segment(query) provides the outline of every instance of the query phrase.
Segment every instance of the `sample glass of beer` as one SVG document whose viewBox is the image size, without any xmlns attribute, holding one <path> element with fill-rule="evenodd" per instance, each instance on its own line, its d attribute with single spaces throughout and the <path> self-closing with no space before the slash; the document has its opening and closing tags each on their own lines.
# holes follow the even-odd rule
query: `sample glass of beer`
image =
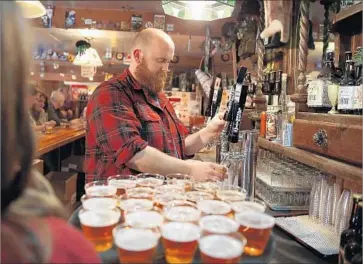
<svg viewBox="0 0 363 264">
<path fill-rule="evenodd" d="M 137 228 L 154 229 L 159 230 L 164 221 L 164 217 L 159 213 L 154 211 L 136 211 L 127 214 L 125 220 L 125 225 L 135 228 Z"/>
<path fill-rule="evenodd" d="M 179 200 L 184 200 L 185 198 L 185 197 L 182 193 L 174 192 L 166 192 L 168 193 L 156 194 L 155 193 L 154 202 L 155 200 L 155 205 L 161 209 L 167 204 L 172 201 Z"/>
<path fill-rule="evenodd" d="M 87 196 L 92 197 L 113 197 L 116 195 L 117 189 L 117 188 L 111 185 L 109 185 L 107 180 L 100 180 L 91 182 L 85 184 L 85 192 Z"/>
<path fill-rule="evenodd" d="M 101 252 L 109 250 L 113 244 L 112 229 L 119 223 L 120 215 L 120 210 L 116 208 L 114 209 L 92 210 L 81 209 L 79 213 L 79 217 L 81 225 L 82 230 L 85 236 L 89 241 L 93 243 L 97 252 Z"/>
<path fill-rule="evenodd" d="M 209 234 L 201 237 L 199 241 L 199 247 L 202 263 L 214 263 L 218 264 L 222 263 L 235 264 L 239 263 L 245 247 L 246 243 L 246 239 L 242 235 L 237 232 L 228 234 Z"/>
<path fill-rule="evenodd" d="M 166 184 L 168 185 L 163 185 L 156 188 L 155 191 L 156 194 L 161 194 L 173 192 L 176 193 L 183 193 L 185 192 L 184 187 L 183 185 L 172 185 Z"/>
<path fill-rule="evenodd" d="M 202 217 L 199 222 L 199 226 L 201 227 L 203 234 L 229 234 L 237 232 L 239 228 L 239 224 L 237 222 L 230 218 L 225 216 L 219 215 L 208 215 Z"/>
<path fill-rule="evenodd" d="M 130 212 L 143 211 L 149 211 L 153 209 L 153 203 L 151 200 L 145 199 L 128 199 L 126 200 L 121 200 L 119 205 L 121 209 L 122 216 L 122 220 L 124 221 L 126 217 L 126 215 L 130 213 Z"/>
<path fill-rule="evenodd" d="M 137 179 L 136 180 L 137 186 L 142 187 L 156 188 L 157 187 L 163 185 L 165 178 L 164 176 L 157 174 L 145 173 L 141 173 L 136 176 Z"/>
<path fill-rule="evenodd" d="M 152 263 L 154 253 L 155 253 L 158 242 L 160 238 L 160 233 L 149 229 L 141 228 L 135 228 L 121 225 L 116 227 L 113 231 L 114 240 L 117 248 L 119 257 L 120 263 Z"/>
<path fill-rule="evenodd" d="M 177 173 L 173 173 L 175 174 L 168 174 L 166 177 L 166 183 L 169 185 L 176 185 L 183 186 L 186 192 L 192 191 L 193 187 L 193 183 L 192 178 L 188 175 Z"/>
<path fill-rule="evenodd" d="M 83 195 L 81 198 L 82 205 L 83 209 L 90 210 L 96 210 L 111 209 L 115 209 L 117 206 L 117 202 L 119 201 L 115 198 L 103 197 L 88 197 L 87 195 Z"/>
<path fill-rule="evenodd" d="M 239 231 L 240 233 L 245 236 L 247 240 L 247 244 L 245 248 L 245 254 L 252 256 L 257 256 L 262 255 L 264 251 L 270 237 L 272 229 L 275 224 L 275 219 L 271 216 L 264 213 L 257 212 L 252 210 L 236 214 L 235 217 L 236 222 L 240 224 Z"/>
<path fill-rule="evenodd" d="M 192 192 L 187 192 L 185 195 L 187 200 L 197 203 L 196 202 L 203 200 L 210 200 L 214 199 L 214 194 L 208 192 L 196 191 L 190 191 Z"/>
<path fill-rule="evenodd" d="M 216 195 L 217 199 L 227 202 L 241 201 L 245 200 L 246 196 L 246 191 L 240 187 L 235 185 L 229 185 L 223 184 L 222 186 L 221 184 L 216 192 Z"/>
<path fill-rule="evenodd" d="M 233 217 L 233 213 L 230 205 L 225 202 L 217 200 L 202 200 L 197 202 L 197 206 L 200 211 L 201 211 L 203 215 L 222 215 L 230 217 Z"/>
<path fill-rule="evenodd" d="M 196 225 L 191 223 L 181 222 L 170 222 L 165 224 L 161 227 L 161 231 L 162 241 L 164 249 L 166 261 L 169 263 L 192 263 L 195 252 L 196 252 L 198 240 L 200 237 L 200 228 Z"/>
<path fill-rule="evenodd" d="M 219 188 L 219 184 L 217 182 L 211 181 L 206 181 L 204 182 L 195 182 L 194 184 L 194 188 L 196 191 L 212 193 L 214 195 Z"/>
<path fill-rule="evenodd" d="M 119 196 L 124 195 L 126 192 L 126 190 L 136 187 L 136 177 L 132 175 L 116 175 L 114 176 L 109 176 L 107 180 L 109 185 L 113 186 L 117 188 L 117 192 L 116 195 Z"/>
<path fill-rule="evenodd" d="M 250 199 L 252 200 L 244 201 L 233 202 L 230 204 L 234 212 L 237 213 L 244 212 L 248 210 L 252 210 L 257 212 L 261 212 L 261 213 L 265 212 L 266 208 L 266 204 L 261 200 L 257 199 Z"/>
<path fill-rule="evenodd" d="M 190 222 L 197 223 L 199 220 L 201 215 L 201 211 L 197 208 L 195 204 L 186 201 L 182 201 L 178 200 L 180 201 L 174 201 L 167 203 L 164 207 L 164 216 L 166 221 L 185 222 Z"/>
<path fill-rule="evenodd" d="M 126 195 L 128 199 L 146 199 L 153 200 L 155 192 L 155 190 L 151 188 L 145 187 L 135 187 L 137 188 L 127 189 L 126 191 Z"/>
</svg>

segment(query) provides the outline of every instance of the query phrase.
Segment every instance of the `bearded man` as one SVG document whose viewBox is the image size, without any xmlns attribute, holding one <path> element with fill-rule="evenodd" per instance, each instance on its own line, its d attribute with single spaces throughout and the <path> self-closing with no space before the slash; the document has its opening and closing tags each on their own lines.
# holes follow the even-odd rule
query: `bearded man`
<svg viewBox="0 0 363 264">
<path fill-rule="evenodd" d="M 87 182 L 100 179 L 104 179 L 112 175 L 121 174 L 137 174 L 141 172 L 156 173 L 163 175 L 174 173 L 188 174 L 196 180 L 217 179 L 224 178 L 223 167 L 214 163 L 189 160 L 189 158 L 205 146 L 210 140 L 219 135 L 225 124 L 220 115 L 213 119 L 207 127 L 190 136 L 188 131 L 177 117 L 171 104 L 162 91 L 165 83 L 170 61 L 173 59 L 175 47 L 171 37 L 162 30 L 150 28 L 142 31 L 137 35 L 133 42 L 131 64 L 122 74 L 100 84 L 93 93 L 87 105 L 86 159 L 85 163 L 86 177 Z"/>
</svg>

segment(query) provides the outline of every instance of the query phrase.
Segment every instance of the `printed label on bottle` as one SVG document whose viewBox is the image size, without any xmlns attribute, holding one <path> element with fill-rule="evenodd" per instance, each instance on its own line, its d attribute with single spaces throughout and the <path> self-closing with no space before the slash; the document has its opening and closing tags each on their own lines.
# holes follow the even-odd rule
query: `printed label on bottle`
<svg viewBox="0 0 363 264">
<path fill-rule="evenodd" d="M 348 110 L 353 109 L 353 103 L 355 86 L 340 86 L 339 90 L 338 103 L 338 109 L 341 110 Z"/>
<path fill-rule="evenodd" d="M 308 91 L 308 99 L 307 103 L 309 107 L 319 107 L 323 106 L 323 102 L 324 84 L 325 86 L 324 81 L 320 80 L 313 80 L 309 82 Z"/>
<path fill-rule="evenodd" d="M 242 84 L 237 84 L 236 87 L 234 95 L 234 101 L 237 103 L 239 103 L 240 98 L 242 89 Z"/>
<path fill-rule="evenodd" d="M 239 133 L 240 123 L 242 115 L 242 113 L 241 108 L 239 108 L 237 113 L 236 118 L 232 132 L 236 134 L 238 134 Z"/>
<path fill-rule="evenodd" d="M 353 109 L 362 109 L 363 107 L 363 84 L 355 87 L 353 103 Z"/>
</svg>

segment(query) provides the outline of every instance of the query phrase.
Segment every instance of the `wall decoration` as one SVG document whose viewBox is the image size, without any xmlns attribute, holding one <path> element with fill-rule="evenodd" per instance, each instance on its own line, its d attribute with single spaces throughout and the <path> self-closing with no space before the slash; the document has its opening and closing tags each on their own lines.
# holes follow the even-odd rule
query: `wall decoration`
<svg viewBox="0 0 363 264">
<path fill-rule="evenodd" d="M 43 27 L 46 28 L 51 28 L 52 26 L 52 19 L 54 12 L 54 7 L 53 7 L 49 5 L 48 5 L 46 9 L 46 13 L 45 15 L 41 17 L 43 23 Z"/>
<path fill-rule="evenodd" d="M 161 29 L 161 30 L 165 30 L 165 15 L 154 15 L 154 28 Z"/>
<path fill-rule="evenodd" d="M 142 25 L 142 15 L 132 15 L 131 20 L 131 31 L 139 31 L 141 29 Z"/>
<path fill-rule="evenodd" d="M 65 28 L 73 28 L 75 25 L 75 16 L 76 12 L 73 10 L 69 11 L 66 11 L 65 16 Z"/>
<path fill-rule="evenodd" d="M 174 24 L 167 24 L 166 31 L 170 32 L 174 31 Z"/>
<path fill-rule="evenodd" d="M 149 21 L 145 23 L 145 28 L 152 28 L 153 27 L 153 23 L 150 21 Z"/>
</svg>

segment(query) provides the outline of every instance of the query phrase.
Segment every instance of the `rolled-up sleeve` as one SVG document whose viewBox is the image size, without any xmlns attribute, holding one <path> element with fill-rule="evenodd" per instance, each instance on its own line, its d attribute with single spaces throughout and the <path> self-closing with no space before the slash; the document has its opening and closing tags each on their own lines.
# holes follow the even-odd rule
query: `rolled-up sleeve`
<svg viewBox="0 0 363 264">
<path fill-rule="evenodd" d="M 97 107 L 93 109 L 89 124 L 89 129 L 95 133 L 97 144 L 100 148 L 102 153 L 107 153 L 106 157 L 102 158 L 112 159 L 117 167 L 123 167 L 133 156 L 146 147 L 149 144 L 140 137 L 141 124 L 134 112 L 130 99 L 123 93 L 101 93 L 98 97 Z"/>
</svg>

